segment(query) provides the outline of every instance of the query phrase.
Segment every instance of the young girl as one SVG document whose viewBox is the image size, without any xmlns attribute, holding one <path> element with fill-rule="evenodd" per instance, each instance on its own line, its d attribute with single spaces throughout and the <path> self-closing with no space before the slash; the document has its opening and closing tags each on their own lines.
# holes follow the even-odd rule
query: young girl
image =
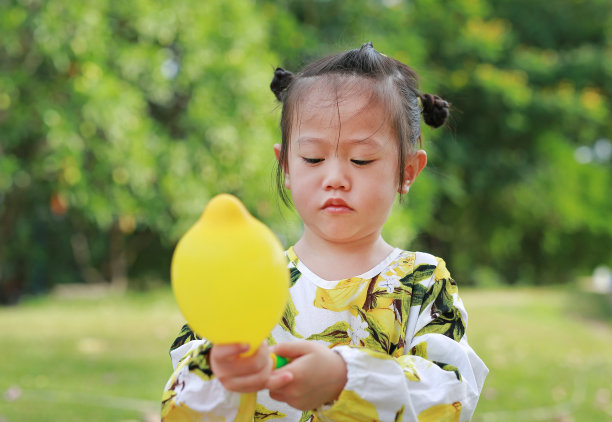
<svg viewBox="0 0 612 422">
<path fill-rule="evenodd" d="M 278 67 L 270 87 L 282 105 L 282 143 L 273 147 L 278 161 L 277 179 L 282 199 L 289 203 L 286 188 L 304 224 L 303 236 L 286 253 L 291 274 L 290 298 L 283 317 L 264 344 L 250 357 L 240 357 L 249 347 L 240 344 L 215 345 L 196 337 L 186 325 L 172 346 L 171 355 L 175 370 L 164 391 L 162 414 L 165 420 L 234 420 L 240 403 L 240 393 L 257 392 L 256 420 L 313 421 L 466 421 L 472 417 L 488 369 L 469 346 L 465 332 L 468 317 L 444 261 L 427 253 L 404 251 L 388 245 L 380 234 L 397 194 L 406 194 L 426 164 L 426 153 L 418 148 L 421 140 L 420 115 L 429 126 L 440 127 L 448 116 L 449 103 L 438 97 L 418 92 L 416 75 L 409 67 L 376 51 L 370 42 L 359 49 L 327 57 L 308 65 L 296 75 Z M 270 352 L 289 358 L 290 362 L 280 369 L 273 369 Z"/>
</svg>

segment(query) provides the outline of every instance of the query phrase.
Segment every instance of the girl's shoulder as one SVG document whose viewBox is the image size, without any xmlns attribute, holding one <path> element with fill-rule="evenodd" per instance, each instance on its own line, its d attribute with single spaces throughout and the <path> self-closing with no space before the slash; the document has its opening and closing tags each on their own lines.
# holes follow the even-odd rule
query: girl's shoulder
<svg viewBox="0 0 612 422">
<path fill-rule="evenodd" d="M 392 266 L 397 264 L 395 263 L 410 263 L 414 267 L 422 266 L 423 265 L 436 267 L 440 265 L 446 266 L 443 259 L 432 254 L 426 252 L 416 251 L 412 251 L 400 250 L 400 252 L 395 260 L 390 264 Z"/>
<path fill-rule="evenodd" d="M 389 266 L 389 270 L 399 269 L 399 271 L 395 270 L 398 276 L 403 277 L 409 276 L 413 274 L 422 280 L 431 278 L 431 282 L 442 279 L 451 279 L 450 274 L 443 259 L 430 253 L 417 251 L 418 252 L 404 251 L 402 250 L 398 256 Z"/>
</svg>

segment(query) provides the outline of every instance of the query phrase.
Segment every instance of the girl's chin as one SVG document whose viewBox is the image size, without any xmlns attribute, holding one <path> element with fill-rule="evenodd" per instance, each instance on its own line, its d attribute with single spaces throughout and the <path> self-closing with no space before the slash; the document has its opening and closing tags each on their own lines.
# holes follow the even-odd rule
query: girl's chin
<svg viewBox="0 0 612 422">
<path fill-rule="evenodd" d="M 339 243 L 346 244 L 361 241 L 364 237 L 349 228 L 345 230 L 340 230 L 337 228 L 334 229 L 322 230 L 318 235 L 321 239 L 331 243 Z"/>
</svg>

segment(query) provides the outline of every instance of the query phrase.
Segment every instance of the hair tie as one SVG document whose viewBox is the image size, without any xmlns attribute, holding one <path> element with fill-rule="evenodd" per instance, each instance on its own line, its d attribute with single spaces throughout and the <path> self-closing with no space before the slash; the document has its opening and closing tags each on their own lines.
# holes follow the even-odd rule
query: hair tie
<svg viewBox="0 0 612 422">
<path fill-rule="evenodd" d="M 417 96 L 417 104 L 419 108 L 421 115 L 423 112 L 424 108 L 422 100 L 420 96 Z"/>
</svg>

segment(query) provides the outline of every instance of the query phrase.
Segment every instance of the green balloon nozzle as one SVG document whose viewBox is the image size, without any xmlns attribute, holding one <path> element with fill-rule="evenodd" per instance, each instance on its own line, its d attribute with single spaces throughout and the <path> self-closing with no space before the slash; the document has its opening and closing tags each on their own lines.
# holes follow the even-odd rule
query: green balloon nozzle
<svg viewBox="0 0 612 422">
<path fill-rule="evenodd" d="M 273 360 L 273 365 L 275 369 L 278 369 L 284 366 L 288 363 L 289 363 L 289 359 L 285 357 L 276 355 L 277 354 L 271 353 L 271 356 Z"/>
</svg>

